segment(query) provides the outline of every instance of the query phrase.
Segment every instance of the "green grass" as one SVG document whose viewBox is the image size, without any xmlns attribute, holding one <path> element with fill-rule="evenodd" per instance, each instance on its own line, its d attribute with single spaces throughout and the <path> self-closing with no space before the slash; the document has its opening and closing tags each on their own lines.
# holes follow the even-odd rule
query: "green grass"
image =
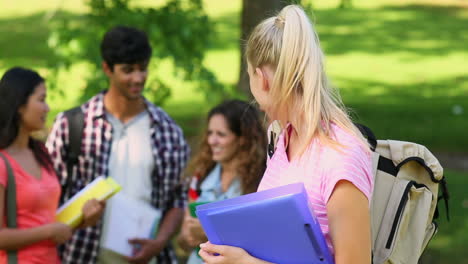
<svg viewBox="0 0 468 264">
<path fill-rule="evenodd" d="M 329 76 L 335 86 L 339 87 L 345 104 L 351 108 L 357 120 L 371 127 L 379 138 L 388 138 L 414 141 L 424 144 L 434 151 L 468 152 L 468 121 L 468 2 L 457 0 L 354 0 L 354 8 L 347 10 L 336 9 L 340 0 L 302 1 L 313 5 L 313 16 L 327 60 L 326 65 Z M 87 8 L 82 0 L 57 0 L 51 1 L 11 0 L 0 2 L 0 75 L 9 67 L 20 65 L 37 69 L 46 77 L 51 77 L 48 64 L 59 63 L 46 43 L 53 23 L 64 15 L 78 21 Z M 430 244 L 423 263 L 458 264 L 468 263 L 466 248 L 468 241 L 468 198 L 465 190 L 468 183 L 468 174 L 448 170 L 446 174 L 451 192 L 451 222 L 440 219 L 440 231 Z M 216 35 L 204 62 L 224 84 L 231 86 L 236 84 L 239 70 L 240 0 L 205 0 L 205 9 L 214 23 Z M 204 116 L 213 103 L 205 100 L 203 94 L 194 89 L 194 85 L 173 75 L 173 63 L 167 60 L 151 67 L 150 79 L 156 74 L 165 76 L 164 81 L 172 85 L 172 96 L 163 106 L 182 127 L 186 134 L 193 143 L 205 123 Z M 88 64 L 75 64 L 68 72 L 59 72 L 59 89 L 50 92 L 49 102 L 52 108 L 48 122 L 49 126 L 56 113 L 78 104 L 79 93 L 85 86 L 84 77 L 90 72 Z M 165 0 L 133 0 L 137 5 L 152 6 L 161 5 Z"/>
<path fill-rule="evenodd" d="M 433 150 L 454 151 L 467 151 L 468 139 L 464 136 L 468 128 L 466 120 L 468 105 L 468 66 L 466 62 L 468 58 L 468 34 L 467 21 L 468 9 L 419 5 L 407 6 L 384 6 L 372 9 L 356 9 L 340 11 L 333 9 L 318 10 L 315 12 L 318 30 L 324 50 L 328 57 L 327 67 L 332 80 L 340 89 L 345 103 L 353 109 L 359 120 L 372 128 L 379 138 L 390 138 L 414 141 L 427 145 Z M 461 107 L 466 110 L 460 115 L 454 114 L 453 108 Z"/>
<path fill-rule="evenodd" d="M 380 138 L 391 138 L 415 141 L 426 145 L 431 149 L 440 151 L 465 152 L 468 141 L 463 132 L 468 131 L 468 122 L 464 122 L 468 113 L 468 64 L 468 27 L 468 9 L 448 5 L 457 1 L 377 1 L 363 0 L 354 2 L 355 8 L 348 10 L 335 9 L 339 1 L 313 1 L 313 18 L 320 36 L 322 46 L 327 56 L 327 70 L 334 85 L 339 87 L 345 103 L 354 111 L 358 120 L 372 128 Z M 58 62 L 47 45 L 50 23 L 65 16 L 78 20 L 87 7 L 80 1 L 50 1 L 40 6 L 32 0 L 8 1 L 0 12 L 0 72 L 14 65 L 22 65 L 39 69 L 43 75 L 48 76 L 47 65 Z M 225 85 L 235 85 L 238 76 L 239 54 L 238 50 L 241 1 L 223 1 L 205 0 L 206 11 L 215 23 L 216 35 L 204 62 Z M 184 124 L 188 116 L 198 121 L 214 102 L 206 102 L 202 94 L 190 82 L 182 81 L 172 74 L 172 62 L 165 61 L 152 67 L 153 74 L 163 75 L 172 88 L 172 96 L 164 106 L 184 127 L 192 127 Z M 50 92 L 50 103 L 53 110 L 49 118 L 49 124 L 57 112 L 77 104 L 80 91 L 84 86 L 84 77 L 89 71 L 86 65 L 76 65 L 68 72 L 61 72 L 59 76 L 60 89 Z M 161 5 L 161 1 L 134 1 L 141 5 Z M 180 110 L 185 103 L 193 112 L 181 115 Z M 459 115 L 454 114 L 453 110 L 461 107 L 464 111 Z M 197 129 L 188 129 L 187 135 L 192 137 Z M 58 3 L 62 11 L 53 13 Z"/>
<path fill-rule="evenodd" d="M 468 264 L 468 255 L 466 251 L 468 239 L 468 196 L 466 193 L 466 187 L 468 183 L 468 173 L 458 173 L 453 171 L 449 171 L 444 173 L 447 179 L 450 195 L 450 221 L 447 220 L 444 206 L 442 200 L 439 204 L 439 209 L 441 214 L 438 221 L 439 227 L 439 231 L 430 243 L 424 255 L 423 263 L 460 264 Z"/>
</svg>

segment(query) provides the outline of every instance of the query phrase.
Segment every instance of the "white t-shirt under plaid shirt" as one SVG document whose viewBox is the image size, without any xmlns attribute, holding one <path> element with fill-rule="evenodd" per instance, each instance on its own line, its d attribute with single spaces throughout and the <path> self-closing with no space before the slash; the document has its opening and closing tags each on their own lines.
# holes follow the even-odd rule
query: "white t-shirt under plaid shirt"
<svg viewBox="0 0 468 264">
<path fill-rule="evenodd" d="M 66 168 L 67 152 L 69 148 L 68 123 L 63 113 L 58 114 L 50 133 L 46 144 L 63 188 L 61 202 L 65 201 L 84 187 L 98 176 L 108 177 L 109 173 L 109 160 L 113 135 L 112 126 L 107 119 L 103 101 L 105 92 L 98 94 L 81 106 L 84 116 L 84 130 L 82 136 L 81 153 L 78 159 L 78 164 L 69 182 Z M 181 173 L 185 166 L 189 155 L 189 148 L 183 136 L 181 128 L 160 108 L 145 100 L 146 108 L 151 121 L 150 130 L 151 151 L 155 166 L 151 174 L 152 189 L 151 194 L 151 205 L 162 211 L 163 215 L 171 208 L 185 208 L 187 201 L 187 187 L 181 184 Z M 98 224 L 97 226 L 84 229 L 78 229 L 74 234 L 71 240 L 61 247 L 62 264 L 96 264 L 102 225 Z M 177 259 L 172 246 L 168 245 L 157 257 L 158 264 L 177 263 Z"/>
<path fill-rule="evenodd" d="M 334 124 L 331 123 L 332 133 L 337 141 L 344 147 L 337 149 L 322 144 L 316 139 L 309 145 L 304 153 L 297 159 L 289 161 L 286 150 L 285 137 L 291 129 L 290 124 L 286 127 L 278 138 L 277 146 L 273 156 L 267 160 L 267 167 L 258 189 L 259 191 L 293 183 L 303 182 L 307 192 L 313 212 L 318 220 L 322 231 L 325 236 L 330 252 L 334 253 L 329 234 L 329 225 L 326 206 L 336 184 L 341 180 L 345 180 L 350 182 L 354 185 L 370 200 L 373 188 L 372 165 L 370 152 L 353 136 Z"/>
</svg>

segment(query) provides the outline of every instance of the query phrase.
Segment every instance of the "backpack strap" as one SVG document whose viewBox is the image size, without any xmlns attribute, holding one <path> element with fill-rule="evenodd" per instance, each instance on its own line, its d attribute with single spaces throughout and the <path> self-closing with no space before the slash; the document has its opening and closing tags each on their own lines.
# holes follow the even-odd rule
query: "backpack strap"
<svg viewBox="0 0 468 264">
<path fill-rule="evenodd" d="M 8 180 L 6 188 L 6 202 L 7 208 L 6 212 L 7 224 L 6 226 L 10 228 L 17 228 L 17 215 L 16 192 L 16 184 L 12 168 L 7 158 L 0 152 L 0 157 L 3 159 L 7 170 Z M 7 251 L 8 258 L 7 263 L 10 264 L 18 264 L 17 254 L 17 250 L 13 251 Z"/>
<path fill-rule="evenodd" d="M 376 137 L 372 131 L 371 129 L 364 125 L 358 123 L 354 123 L 354 125 L 358 128 L 361 133 L 367 140 L 370 145 L 372 151 L 375 151 L 377 145 L 377 141 Z"/>
<path fill-rule="evenodd" d="M 277 142 L 280 134 L 281 134 L 282 129 L 280 124 L 279 121 L 275 120 L 276 121 L 273 121 L 268 129 L 269 134 L 268 136 L 268 140 L 267 153 L 270 159 L 273 155 L 276 149 Z"/>
<path fill-rule="evenodd" d="M 276 141 L 275 143 L 276 137 L 276 135 L 274 131 L 270 131 L 269 140 L 268 139 L 269 143 L 268 146 L 267 151 L 269 158 L 273 158 L 272 157 L 275 151 L 275 147 Z"/>
<path fill-rule="evenodd" d="M 440 183 L 441 185 L 441 190 L 442 194 L 439 196 L 437 201 L 440 201 L 442 198 L 444 201 L 444 205 L 445 203 L 447 221 L 450 221 L 449 206 L 449 200 L 450 196 L 448 191 L 447 184 L 445 176 L 441 179 Z M 436 220 L 439 216 L 439 212 L 438 207 L 437 205 L 435 212 L 434 218 L 436 218 Z"/>
<path fill-rule="evenodd" d="M 450 196 L 448 190 L 446 180 L 444 176 L 441 181 L 442 191 L 442 199 L 444 199 L 444 201 L 446 209 L 446 216 L 448 221 L 450 221 L 449 206 L 449 200 Z"/>
<path fill-rule="evenodd" d="M 84 114 L 80 106 L 68 110 L 63 113 L 67 119 L 68 123 L 69 139 L 69 147 L 67 156 L 66 160 L 67 174 L 67 180 L 66 185 L 62 187 L 65 189 L 70 186 L 73 171 L 73 167 L 78 163 L 78 158 L 81 153 L 82 136 L 84 128 Z"/>
</svg>

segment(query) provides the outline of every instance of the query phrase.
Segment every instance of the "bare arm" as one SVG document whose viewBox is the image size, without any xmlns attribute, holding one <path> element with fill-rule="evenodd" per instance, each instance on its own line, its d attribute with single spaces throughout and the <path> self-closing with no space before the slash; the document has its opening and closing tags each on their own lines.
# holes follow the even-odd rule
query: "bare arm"
<svg viewBox="0 0 468 264">
<path fill-rule="evenodd" d="M 183 219 L 184 213 L 184 209 L 182 208 L 171 208 L 166 214 L 159 228 L 157 229 L 159 230 L 157 236 L 156 235 L 156 240 L 163 242 L 164 247 L 167 243 L 171 238 L 178 230 L 180 226 Z"/>
<path fill-rule="evenodd" d="M 366 196 L 349 181 L 340 181 L 337 184 L 328 202 L 327 207 L 330 234 L 335 253 L 335 264 L 371 264 L 371 244 L 370 221 L 369 202 Z"/>
<path fill-rule="evenodd" d="M 49 239 L 57 243 L 62 243 L 68 239 L 71 235 L 71 229 L 66 225 L 59 223 L 53 223 L 34 228 L 24 229 L 0 228 L 0 249 L 5 250 L 17 250 L 29 245 L 45 240 Z M 5 204 L 5 188 L 0 184 L 0 227 L 3 226 L 4 215 L 6 211 Z"/>
</svg>

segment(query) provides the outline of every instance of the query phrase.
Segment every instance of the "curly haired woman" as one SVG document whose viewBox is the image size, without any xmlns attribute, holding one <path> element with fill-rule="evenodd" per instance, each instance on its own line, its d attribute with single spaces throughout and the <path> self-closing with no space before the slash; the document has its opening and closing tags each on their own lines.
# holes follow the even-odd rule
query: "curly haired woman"
<svg viewBox="0 0 468 264">
<path fill-rule="evenodd" d="M 229 100 L 213 108 L 208 115 L 208 125 L 198 152 L 192 160 L 188 169 L 191 185 L 190 202 L 209 202 L 223 200 L 256 191 L 266 165 L 266 135 L 257 110 L 246 102 L 238 100 Z M 188 263 L 202 263 L 202 259 L 198 257 L 195 248 L 201 243 L 208 240 L 201 227 L 199 220 L 193 217 L 186 211 L 181 233 L 178 240 L 181 247 L 186 250 L 192 250 Z"/>
</svg>

